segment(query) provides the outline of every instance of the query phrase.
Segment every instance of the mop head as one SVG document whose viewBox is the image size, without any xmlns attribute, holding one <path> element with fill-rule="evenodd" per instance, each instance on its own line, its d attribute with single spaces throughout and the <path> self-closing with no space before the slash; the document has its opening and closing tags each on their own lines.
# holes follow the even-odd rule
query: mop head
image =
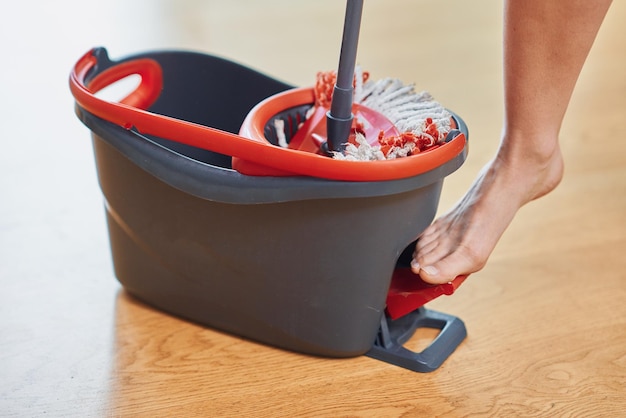
<svg viewBox="0 0 626 418">
<path fill-rule="evenodd" d="M 368 121 L 356 120 L 353 126 L 353 134 L 343 153 L 334 152 L 332 158 L 346 160 L 367 161 L 391 159 L 409 156 L 435 148 L 442 144 L 451 128 L 451 114 L 427 92 L 416 92 L 413 85 L 406 85 L 397 79 L 387 78 L 375 81 L 369 80 L 369 74 L 357 67 L 355 73 L 353 102 L 367 107 L 382 114 L 394 124 L 400 135 L 385 137 L 382 130 L 377 138 L 365 138 L 363 124 Z M 318 73 L 314 89 L 316 100 L 312 113 L 318 105 L 329 109 L 336 78 L 336 71 Z"/>
</svg>

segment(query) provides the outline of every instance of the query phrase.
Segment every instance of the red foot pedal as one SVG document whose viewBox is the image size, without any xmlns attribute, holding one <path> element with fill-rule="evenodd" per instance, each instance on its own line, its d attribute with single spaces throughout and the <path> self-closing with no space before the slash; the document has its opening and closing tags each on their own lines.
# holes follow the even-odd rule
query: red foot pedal
<svg viewBox="0 0 626 418">
<path fill-rule="evenodd" d="M 424 282 L 419 275 L 413 273 L 410 268 L 395 268 L 386 301 L 388 315 L 394 320 L 399 318 L 423 306 L 423 305 L 441 295 L 452 295 L 456 289 L 460 286 L 467 277 L 467 275 L 462 275 L 458 276 L 452 281 L 444 284 L 434 285 Z"/>
</svg>

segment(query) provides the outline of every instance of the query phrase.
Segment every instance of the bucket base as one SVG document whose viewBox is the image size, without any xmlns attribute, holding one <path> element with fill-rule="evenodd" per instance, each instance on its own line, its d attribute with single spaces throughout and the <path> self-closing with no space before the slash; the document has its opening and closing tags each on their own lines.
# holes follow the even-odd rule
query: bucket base
<svg viewBox="0 0 626 418">
<path fill-rule="evenodd" d="M 422 307 L 403 317 L 393 321 L 387 314 L 382 317 L 379 332 L 375 342 L 371 349 L 365 355 L 406 369 L 418 372 L 431 372 L 437 369 L 450 356 L 466 337 L 467 333 L 464 323 L 457 317 L 427 309 Z M 440 329 L 440 333 L 425 350 L 419 353 L 413 352 L 403 346 L 413 335 L 418 328 L 429 328 Z"/>
</svg>

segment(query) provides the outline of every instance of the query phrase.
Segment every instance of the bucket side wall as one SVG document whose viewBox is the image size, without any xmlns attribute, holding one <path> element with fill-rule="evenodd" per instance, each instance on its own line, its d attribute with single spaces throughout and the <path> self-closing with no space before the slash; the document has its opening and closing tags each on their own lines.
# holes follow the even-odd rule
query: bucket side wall
<svg viewBox="0 0 626 418">
<path fill-rule="evenodd" d="M 114 265 L 118 279 L 128 291 L 153 306 L 200 323 L 255 340 L 297 351 L 320 355 L 344 357 L 363 354 L 371 347 L 379 325 L 392 272 L 399 254 L 433 220 L 438 202 L 442 181 L 414 191 L 379 197 L 311 200 L 271 204 L 239 205 L 208 201 L 185 193 L 162 182 L 138 167 L 101 138 L 94 136 L 94 145 L 101 187 L 105 196 Z"/>
</svg>

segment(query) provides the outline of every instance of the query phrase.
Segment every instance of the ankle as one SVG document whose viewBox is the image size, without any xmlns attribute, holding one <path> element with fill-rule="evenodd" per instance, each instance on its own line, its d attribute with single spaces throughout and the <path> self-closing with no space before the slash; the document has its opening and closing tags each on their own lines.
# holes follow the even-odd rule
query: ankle
<svg viewBox="0 0 626 418">
<path fill-rule="evenodd" d="M 510 164 L 524 166 L 532 165 L 536 167 L 546 167 L 553 164 L 554 159 L 560 157 L 560 150 L 558 138 L 558 134 L 554 134 L 542 132 L 535 132 L 532 130 L 525 131 L 512 130 L 503 134 L 499 150 L 498 155 Z"/>
<path fill-rule="evenodd" d="M 494 162 L 499 167 L 500 173 L 509 177 L 505 180 L 527 189 L 521 205 L 548 193 L 558 186 L 563 176 L 563 161 L 557 136 L 545 136 L 523 137 L 513 134 L 504 136 Z"/>
</svg>

